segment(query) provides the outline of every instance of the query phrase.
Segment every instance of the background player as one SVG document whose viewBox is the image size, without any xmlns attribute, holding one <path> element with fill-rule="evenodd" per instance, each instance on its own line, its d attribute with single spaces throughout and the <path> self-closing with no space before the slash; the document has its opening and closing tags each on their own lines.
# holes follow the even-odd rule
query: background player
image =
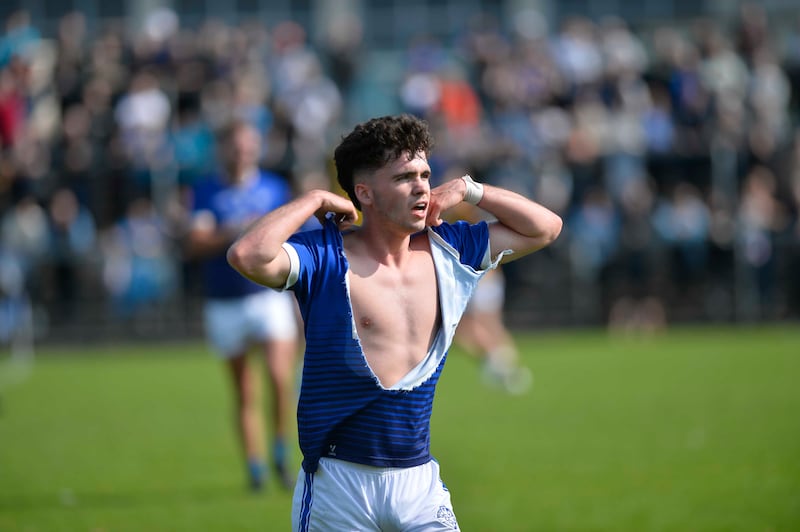
<svg viewBox="0 0 800 532">
<path fill-rule="evenodd" d="M 275 291 L 245 279 L 229 266 L 225 256 L 226 250 L 246 226 L 258 217 L 287 202 L 291 195 L 289 184 L 278 175 L 259 169 L 262 139 L 257 130 L 246 122 L 235 121 L 220 132 L 218 145 L 222 170 L 219 174 L 198 184 L 192 194 L 192 220 L 188 243 L 189 255 L 202 259 L 206 302 L 204 308 L 206 334 L 211 345 L 224 361 L 231 378 L 235 395 L 235 418 L 252 490 L 260 490 L 266 480 L 265 451 L 265 435 L 260 397 L 260 375 L 248 362 L 248 351 L 257 346 L 263 354 L 272 396 L 272 462 L 284 487 L 289 488 L 293 485 L 293 476 L 287 469 L 287 431 L 293 411 L 295 355 L 298 345 L 295 303 L 289 294 Z"/>
</svg>

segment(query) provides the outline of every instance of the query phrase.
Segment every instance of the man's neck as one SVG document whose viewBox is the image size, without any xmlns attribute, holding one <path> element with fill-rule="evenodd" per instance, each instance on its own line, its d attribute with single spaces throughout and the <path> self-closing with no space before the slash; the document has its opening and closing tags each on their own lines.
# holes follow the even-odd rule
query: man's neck
<svg viewBox="0 0 800 532">
<path fill-rule="evenodd" d="M 365 223 L 352 235 L 361 253 L 382 264 L 389 266 L 402 266 L 411 255 L 411 234 L 393 231 L 385 227 L 373 224 Z"/>
</svg>

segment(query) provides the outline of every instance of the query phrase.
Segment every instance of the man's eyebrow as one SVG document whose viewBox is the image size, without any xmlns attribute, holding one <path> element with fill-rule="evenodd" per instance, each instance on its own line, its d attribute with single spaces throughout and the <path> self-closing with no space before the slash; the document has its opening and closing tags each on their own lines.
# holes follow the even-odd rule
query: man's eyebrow
<svg viewBox="0 0 800 532">
<path fill-rule="evenodd" d="M 406 178 L 412 176 L 416 174 L 416 172 L 411 171 L 407 171 L 405 172 L 399 172 L 393 175 L 394 178 Z"/>
<path fill-rule="evenodd" d="M 400 172 L 391 176 L 394 178 L 402 178 L 415 176 L 419 173 L 415 171 L 407 171 L 405 172 Z M 427 169 L 426 170 L 420 173 L 420 175 L 425 176 L 430 176 L 431 174 L 431 170 Z"/>
</svg>

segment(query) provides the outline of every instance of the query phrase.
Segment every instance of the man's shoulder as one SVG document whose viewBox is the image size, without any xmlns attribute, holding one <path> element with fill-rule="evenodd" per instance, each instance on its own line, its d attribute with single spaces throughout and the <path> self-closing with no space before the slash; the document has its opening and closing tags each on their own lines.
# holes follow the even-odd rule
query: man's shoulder
<svg viewBox="0 0 800 532">
<path fill-rule="evenodd" d="M 487 223 L 483 221 L 474 224 L 464 221 L 458 221 L 454 223 L 444 223 L 438 226 L 430 228 L 430 232 L 432 244 L 447 251 L 461 262 L 477 269 L 481 268 L 489 251 L 489 232 Z"/>
<path fill-rule="evenodd" d="M 298 269 L 299 281 L 291 288 L 296 291 L 318 291 L 330 284 L 323 280 L 313 284 L 308 283 L 311 278 L 333 280 L 341 277 L 347 269 L 343 245 L 337 229 L 332 229 L 326 225 L 322 228 L 308 230 L 295 233 L 288 240 L 290 259 L 293 255 Z"/>
<path fill-rule="evenodd" d="M 479 233 L 483 231 L 487 226 L 486 222 L 479 222 L 474 224 L 463 220 L 458 220 L 451 222 L 443 222 L 437 226 L 432 226 L 428 229 L 434 233 L 447 241 L 453 241 L 461 238 L 465 235 Z"/>
<path fill-rule="evenodd" d="M 342 238 L 338 230 L 334 227 L 332 228 L 330 223 L 326 222 L 322 227 L 299 231 L 293 234 L 289 239 L 289 243 L 295 243 L 307 245 L 334 247 L 342 247 Z"/>
</svg>

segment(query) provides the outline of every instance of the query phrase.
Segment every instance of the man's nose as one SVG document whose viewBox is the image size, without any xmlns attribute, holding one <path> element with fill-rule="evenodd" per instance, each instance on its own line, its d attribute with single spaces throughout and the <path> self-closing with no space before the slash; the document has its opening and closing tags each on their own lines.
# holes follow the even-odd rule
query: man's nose
<svg viewBox="0 0 800 532">
<path fill-rule="evenodd" d="M 429 181 L 421 176 L 418 176 L 414 181 L 414 192 L 419 194 L 427 192 L 429 188 Z"/>
</svg>

